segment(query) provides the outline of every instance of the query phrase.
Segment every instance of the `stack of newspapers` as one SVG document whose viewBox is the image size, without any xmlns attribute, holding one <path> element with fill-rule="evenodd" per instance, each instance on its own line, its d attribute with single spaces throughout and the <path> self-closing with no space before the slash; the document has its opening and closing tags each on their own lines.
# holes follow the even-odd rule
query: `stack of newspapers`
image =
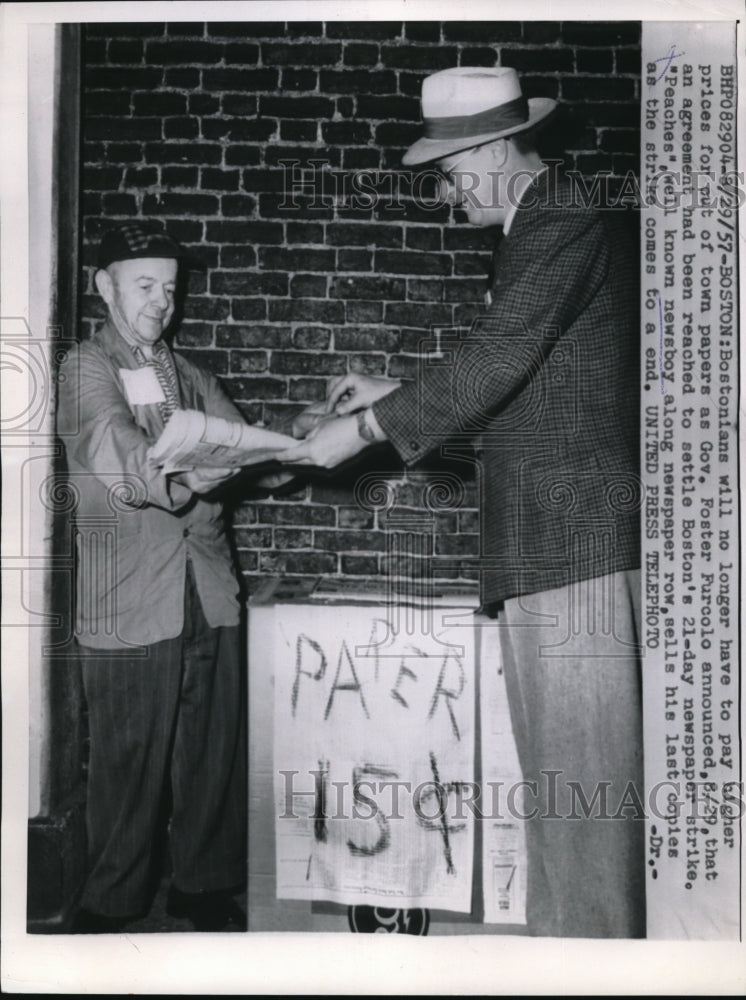
<svg viewBox="0 0 746 1000">
<path fill-rule="evenodd" d="M 236 468 L 271 461 L 280 453 L 296 443 L 292 437 L 260 427 L 212 416 L 193 410 L 175 410 L 164 430 L 150 451 L 150 459 L 165 473 L 187 472 L 200 467 L 223 468 Z"/>
</svg>

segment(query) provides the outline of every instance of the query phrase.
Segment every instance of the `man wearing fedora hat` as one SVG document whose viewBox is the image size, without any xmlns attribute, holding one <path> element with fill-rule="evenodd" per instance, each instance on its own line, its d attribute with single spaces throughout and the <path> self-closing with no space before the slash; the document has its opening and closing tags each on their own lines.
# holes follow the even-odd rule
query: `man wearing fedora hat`
<svg viewBox="0 0 746 1000">
<path fill-rule="evenodd" d="M 444 445 L 469 438 L 476 452 L 481 514 L 480 570 L 483 614 L 478 619 L 485 641 L 499 643 L 516 743 L 528 797 L 525 805 L 528 858 L 527 932 L 534 935 L 638 938 L 644 935 L 644 844 L 639 623 L 638 328 L 637 272 L 633 241 L 619 217 L 577 202 L 570 183 L 545 167 L 535 147 L 535 130 L 556 108 L 553 100 L 523 97 L 515 70 L 459 67 L 426 77 L 421 91 L 425 134 L 404 153 L 405 165 L 437 165 L 444 175 L 448 199 L 464 210 L 471 225 L 502 227 L 486 311 L 466 335 L 444 349 L 442 361 L 426 359 L 416 380 L 407 383 L 352 374 L 333 382 L 326 406 L 338 418 L 317 423 L 304 440 L 283 454 L 284 462 L 334 467 L 376 442 L 389 441 L 408 466 Z"/>
<path fill-rule="evenodd" d="M 246 921 L 233 896 L 245 879 L 246 754 L 243 679 L 239 658 L 237 582 L 223 525 L 222 504 L 214 493 L 236 470 L 199 470 L 167 477 L 149 461 L 149 450 L 175 409 L 181 406 L 239 422 L 244 420 L 213 377 L 171 350 L 163 337 L 174 314 L 178 269 L 188 260 L 186 251 L 165 233 L 138 221 L 109 229 L 100 242 L 95 281 L 109 314 L 101 329 L 79 345 L 69 368 L 78 375 L 60 385 L 58 431 L 65 444 L 70 485 L 78 500 L 75 515 L 78 552 L 76 629 L 90 732 L 87 801 L 89 872 L 72 932 L 117 932 L 146 913 L 150 903 L 155 841 L 166 803 L 170 802 L 169 846 L 174 878 L 167 906 L 172 915 L 190 919 L 197 930 L 217 930 Z"/>
</svg>

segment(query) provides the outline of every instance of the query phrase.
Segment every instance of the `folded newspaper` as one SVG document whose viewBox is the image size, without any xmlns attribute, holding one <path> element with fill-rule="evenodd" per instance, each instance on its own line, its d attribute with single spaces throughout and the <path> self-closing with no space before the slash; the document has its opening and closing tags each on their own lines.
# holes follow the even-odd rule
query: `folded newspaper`
<svg viewBox="0 0 746 1000">
<path fill-rule="evenodd" d="M 175 410 L 163 432 L 150 450 L 150 459 L 166 473 L 184 472 L 200 467 L 223 468 L 236 468 L 271 461 L 278 453 L 297 443 L 293 437 L 259 427 L 208 415 L 195 410 Z"/>
</svg>

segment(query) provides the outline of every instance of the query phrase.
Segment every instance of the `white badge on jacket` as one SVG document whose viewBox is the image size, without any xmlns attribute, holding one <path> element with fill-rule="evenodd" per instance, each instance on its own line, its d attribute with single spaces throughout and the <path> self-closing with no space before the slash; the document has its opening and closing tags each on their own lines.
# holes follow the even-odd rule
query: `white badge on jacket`
<svg viewBox="0 0 746 1000">
<path fill-rule="evenodd" d="M 152 367 L 148 366 L 134 370 L 120 368 L 119 373 L 122 382 L 125 395 L 130 406 L 154 404 L 166 401 L 163 390 Z"/>
</svg>

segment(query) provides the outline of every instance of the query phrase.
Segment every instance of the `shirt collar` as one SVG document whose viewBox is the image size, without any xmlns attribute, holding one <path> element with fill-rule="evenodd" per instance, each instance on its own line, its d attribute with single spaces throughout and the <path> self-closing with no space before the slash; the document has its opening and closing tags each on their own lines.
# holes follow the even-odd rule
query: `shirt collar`
<svg viewBox="0 0 746 1000">
<path fill-rule="evenodd" d="M 544 166 L 537 171 L 521 173 L 517 178 L 514 187 L 514 198 L 508 210 L 503 228 L 503 236 L 507 236 L 509 233 L 522 198 L 527 190 L 535 180 L 539 176 L 548 170 L 548 166 Z"/>
</svg>

